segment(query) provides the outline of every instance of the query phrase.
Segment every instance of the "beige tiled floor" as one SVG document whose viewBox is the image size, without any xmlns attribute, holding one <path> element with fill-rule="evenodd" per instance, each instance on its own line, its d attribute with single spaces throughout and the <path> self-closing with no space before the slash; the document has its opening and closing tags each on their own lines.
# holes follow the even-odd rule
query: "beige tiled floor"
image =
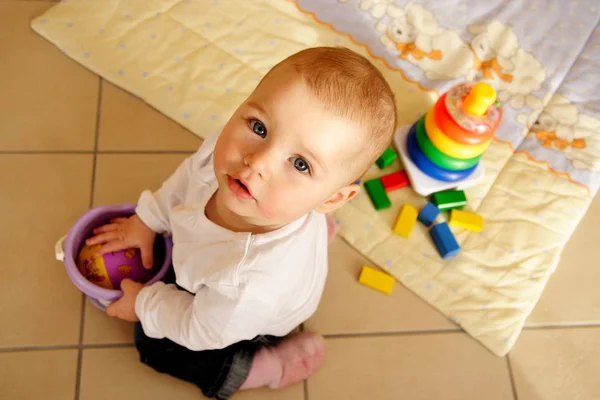
<svg viewBox="0 0 600 400">
<path fill-rule="evenodd" d="M 200 398 L 197 388 L 156 373 L 140 364 L 131 342 L 132 325 L 111 319 L 86 303 L 67 278 L 59 262 L 53 261 L 53 245 L 77 216 L 95 204 L 133 202 L 143 188 L 156 188 L 199 143 L 198 139 L 145 104 L 74 63 L 29 29 L 28 21 L 52 5 L 48 1 L 0 0 L 0 209 L 0 253 L 4 255 L 0 269 L 0 399 L 129 399 Z M 305 326 L 326 335 L 330 351 L 321 370 L 305 383 L 280 392 L 260 390 L 234 396 L 242 400 L 419 399 L 496 400 L 598 399 L 600 392 L 597 376 L 600 366 L 600 291 L 596 290 L 600 275 L 593 250 L 600 232 L 600 198 L 597 198 L 564 252 L 563 259 L 514 350 L 506 359 L 494 356 L 399 284 L 390 298 L 356 284 L 357 273 L 366 260 L 340 239 L 331 246 L 331 271 L 321 307 Z"/>
</svg>

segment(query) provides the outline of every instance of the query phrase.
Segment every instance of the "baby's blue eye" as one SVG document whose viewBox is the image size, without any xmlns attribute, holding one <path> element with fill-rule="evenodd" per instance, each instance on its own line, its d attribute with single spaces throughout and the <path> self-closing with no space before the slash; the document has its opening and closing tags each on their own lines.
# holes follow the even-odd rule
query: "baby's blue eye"
<svg viewBox="0 0 600 400">
<path fill-rule="evenodd" d="M 267 132 L 266 128 L 260 121 L 254 120 L 255 121 L 251 121 L 251 127 L 254 133 L 255 133 L 263 138 L 266 137 Z"/>
<path fill-rule="evenodd" d="M 297 157 L 293 159 L 294 168 L 295 167 L 298 171 L 303 172 L 305 172 L 309 170 L 309 165 L 304 159 Z"/>
</svg>

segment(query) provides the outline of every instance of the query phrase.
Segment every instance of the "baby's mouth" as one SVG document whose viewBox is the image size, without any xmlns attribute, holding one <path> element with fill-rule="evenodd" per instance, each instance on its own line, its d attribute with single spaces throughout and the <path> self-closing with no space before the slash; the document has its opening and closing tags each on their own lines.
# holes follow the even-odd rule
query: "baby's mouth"
<svg viewBox="0 0 600 400">
<path fill-rule="evenodd" d="M 229 189 L 239 198 L 247 200 L 254 199 L 253 195 L 247 185 L 243 183 L 240 179 L 232 177 L 233 176 L 228 176 L 228 181 Z"/>
<path fill-rule="evenodd" d="M 236 182 L 245 190 L 249 193 L 249 190 L 246 185 L 243 184 L 239 179 L 235 179 Z"/>
</svg>

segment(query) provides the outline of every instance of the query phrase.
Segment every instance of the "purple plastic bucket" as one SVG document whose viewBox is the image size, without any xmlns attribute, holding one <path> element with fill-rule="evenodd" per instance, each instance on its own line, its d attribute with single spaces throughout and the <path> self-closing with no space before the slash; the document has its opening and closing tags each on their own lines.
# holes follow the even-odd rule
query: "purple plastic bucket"
<svg viewBox="0 0 600 400">
<path fill-rule="evenodd" d="M 103 309 L 108 303 L 118 300 L 124 293 L 120 290 L 113 290 L 100 287 L 90 282 L 79 272 L 76 262 L 77 257 L 86 239 L 93 235 L 93 229 L 110 222 L 112 218 L 123 217 L 129 217 L 135 213 L 135 204 L 124 204 L 113 206 L 100 206 L 89 210 L 78 218 L 69 230 L 62 245 L 64 266 L 69 277 L 76 287 L 89 297 L 92 303 Z M 170 237 L 157 234 L 154 246 L 154 267 L 157 271 L 153 278 L 144 284 L 150 285 L 162 279 L 170 267 L 172 252 L 172 242 Z M 57 259 L 59 255 L 57 251 Z"/>
</svg>

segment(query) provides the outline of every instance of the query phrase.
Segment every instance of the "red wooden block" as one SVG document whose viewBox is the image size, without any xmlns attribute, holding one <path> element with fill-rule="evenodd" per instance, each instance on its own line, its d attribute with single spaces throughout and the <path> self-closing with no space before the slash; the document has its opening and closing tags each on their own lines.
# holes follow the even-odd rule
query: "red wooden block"
<svg viewBox="0 0 600 400">
<path fill-rule="evenodd" d="M 402 188 L 409 185 L 410 183 L 406 172 L 403 170 L 381 177 L 380 179 L 384 187 L 386 192 L 388 192 Z"/>
</svg>

